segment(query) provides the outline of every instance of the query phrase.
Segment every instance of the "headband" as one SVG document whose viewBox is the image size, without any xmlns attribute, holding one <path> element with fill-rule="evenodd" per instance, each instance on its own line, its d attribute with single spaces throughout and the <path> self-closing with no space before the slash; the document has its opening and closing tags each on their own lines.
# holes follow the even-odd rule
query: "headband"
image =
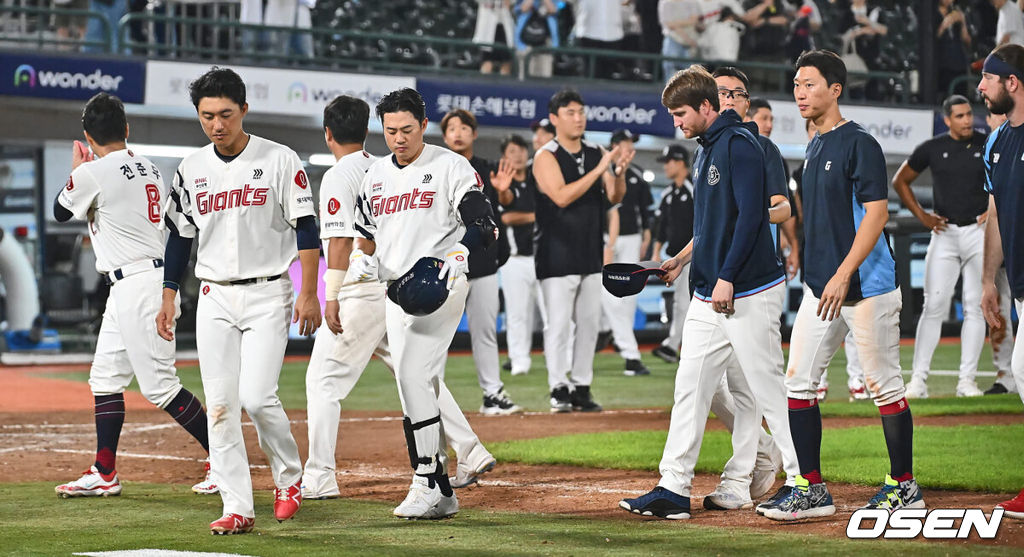
<svg viewBox="0 0 1024 557">
<path fill-rule="evenodd" d="M 1024 72 L 1003 60 L 998 57 L 993 53 L 987 56 L 984 62 L 982 71 L 986 73 L 1002 76 L 1007 76 L 1012 75 L 1016 76 L 1019 80 L 1024 81 Z"/>
</svg>

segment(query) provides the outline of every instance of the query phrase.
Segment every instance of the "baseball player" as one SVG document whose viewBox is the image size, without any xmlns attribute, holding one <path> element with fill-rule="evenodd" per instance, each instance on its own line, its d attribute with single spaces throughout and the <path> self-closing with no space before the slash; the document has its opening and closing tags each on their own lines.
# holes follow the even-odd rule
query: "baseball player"
<svg viewBox="0 0 1024 557">
<path fill-rule="evenodd" d="M 532 138 L 532 143 L 534 152 L 540 151 L 542 147 L 555 138 L 556 131 L 554 126 L 549 118 L 543 118 L 531 124 Z"/>
<path fill-rule="evenodd" d="M 94 464 L 77 480 L 55 487 L 60 497 L 120 495 L 122 489 L 115 466 L 117 447 L 125 413 L 124 390 L 135 376 L 145 398 L 169 414 L 209 452 L 205 410 L 195 396 L 181 385 L 174 368 L 175 343 L 157 338 L 155 317 L 159 308 L 163 259 L 162 202 L 168 193 L 157 166 L 127 148 L 128 124 L 123 104 L 117 97 L 101 92 L 90 99 L 83 110 L 82 123 L 89 149 L 76 140 L 72 150 L 72 174 L 54 202 L 53 212 L 56 221 L 86 220 L 96 259 L 96 268 L 111 286 L 97 341 L 96 351 L 88 382 L 94 395 L 97 451 Z M 198 493 L 216 493 L 218 487 L 208 477 L 192 489 Z"/>
<path fill-rule="evenodd" d="M 377 355 L 394 374 L 383 315 L 386 286 L 379 282 L 344 282 L 354 238 L 358 236 L 355 227 L 356 200 L 367 168 L 378 159 L 363 150 L 368 128 L 369 107 L 362 99 L 342 95 L 333 100 L 324 110 L 325 141 L 338 162 L 324 174 L 320 190 L 321 235 L 328 268 L 324 276 L 327 299 L 323 324 L 317 334 L 306 375 L 306 388 L 308 415 L 309 457 L 303 469 L 302 500 L 336 498 L 339 494 L 335 471 L 335 459 L 341 403 L 350 393 L 373 355 Z M 445 384 L 440 382 L 438 402 L 446 439 L 461 458 L 451 485 L 457 488 L 475 483 L 480 475 L 493 468 L 495 460 L 478 439 Z"/>
<path fill-rule="evenodd" d="M 984 246 L 982 309 L 987 322 L 993 330 L 1009 329 L 1009 322 L 1000 311 L 996 277 L 1000 264 L 1004 264 L 1018 315 L 1024 314 L 1024 267 L 1021 257 L 1024 252 L 1024 237 L 1017 228 L 1024 213 L 1024 199 L 1019 193 L 1024 174 L 1020 161 L 1024 154 L 1024 55 L 1024 47 L 1016 44 L 1005 44 L 996 48 L 985 60 L 978 89 L 992 113 L 1007 115 L 1007 121 L 989 135 L 984 154 L 986 173 L 986 188 L 990 195 L 988 216 L 986 224 Z M 1013 352 L 1011 366 L 1017 387 L 1024 385 L 1024 341 L 1018 336 Z M 996 504 L 1007 516 L 1024 520 L 1024 488 L 1015 498 Z M 1024 402 L 1024 390 L 1021 395 Z"/>
<path fill-rule="evenodd" d="M 223 500 L 223 516 L 209 525 L 215 535 L 251 532 L 255 518 L 250 472 L 240 423 L 243 408 L 255 424 L 261 447 L 267 455 L 275 484 L 274 515 L 280 521 L 293 517 L 301 505 L 301 459 L 276 389 L 288 339 L 289 317 L 299 323 L 299 334 L 312 334 L 322 321 L 316 292 L 319 255 L 318 233 L 308 180 L 298 156 L 289 148 L 243 131 L 243 119 L 247 112 L 244 82 L 233 70 L 215 67 L 188 85 L 191 98 L 210 144 L 181 160 L 167 204 L 166 222 L 170 232 L 165 253 L 163 306 L 156 320 L 162 337 L 172 339 L 175 316 L 173 301 L 190 253 L 193 237 L 200 234 L 195 274 L 203 282 L 197 308 L 196 341 L 209 415 L 211 466 Z M 297 255 L 302 267 L 302 284 L 293 308 L 294 291 L 287 271 Z"/>
<path fill-rule="evenodd" d="M 541 300 L 534 259 L 534 234 L 536 186 L 531 167 L 528 163 L 529 146 L 524 138 L 514 134 L 505 138 L 501 144 L 502 158 L 511 168 L 509 189 L 514 197 L 510 203 L 503 203 L 499 208 L 501 221 L 507 228 L 507 236 L 510 247 L 510 257 L 501 270 L 501 282 L 505 301 L 506 331 L 509 359 L 509 369 L 512 375 L 522 375 L 529 372 L 531 365 L 531 351 L 536 306 L 544 321 L 544 307 Z"/>
<path fill-rule="evenodd" d="M 663 263 L 667 281 L 672 283 L 690 260 L 690 284 L 695 294 L 686 316 L 669 431 L 660 467 L 661 479 L 655 489 L 640 497 L 622 500 L 619 506 L 631 512 L 669 519 L 689 519 L 691 482 L 712 400 L 726 374 L 738 407 L 754 409 L 735 416 L 751 421 L 739 431 L 754 432 L 761 408 L 790 468 L 796 464 L 784 408 L 783 361 L 780 326 L 785 278 L 769 230 L 769 197 L 763 149 L 734 109 L 719 113 L 719 90 L 714 78 L 702 66 L 694 65 L 670 78 L 661 99 L 686 138 L 698 138 L 701 145 L 694 162 L 695 190 L 694 238 L 683 250 Z M 746 470 L 753 470 L 752 453 Z"/>
<path fill-rule="evenodd" d="M 880 145 L 865 129 L 841 116 L 838 99 L 846 83 L 846 68 L 839 56 L 827 50 L 806 51 L 797 61 L 794 94 L 801 116 L 813 119 L 818 133 L 808 146 L 803 176 L 804 240 L 808 256 L 804 266 L 805 289 L 793 329 L 786 380 L 789 402 L 790 425 L 801 472 L 794 487 L 787 486 L 760 508 L 766 517 L 776 520 L 791 520 L 835 514 L 835 507 L 820 472 L 821 417 L 816 388 L 829 363 L 848 332 L 852 331 L 870 394 L 879 410 L 890 459 L 890 470 L 882 487 L 865 507 L 881 509 L 924 508 L 924 500 L 912 473 L 913 423 L 900 371 L 899 346 L 899 313 L 903 302 L 896 277 L 894 260 L 883 228 L 888 218 L 885 161 Z"/>
<path fill-rule="evenodd" d="M 506 415 L 522 412 L 522 408 L 514 403 L 506 391 L 500 377 L 497 337 L 497 320 L 500 303 L 497 271 L 509 257 L 509 244 L 504 226 L 498 225 L 499 237 L 486 251 L 471 253 L 469 257 L 469 292 L 466 303 L 466 315 L 471 338 L 472 354 L 483 396 L 480 412 L 489 416 Z M 490 201 L 494 215 L 502 203 L 511 203 L 514 194 L 510 191 L 512 172 L 511 167 L 503 161 L 496 174 L 490 163 L 474 154 L 473 145 L 477 137 L 477 121 L 473 114 L 463 109 L 456 109 L 447 113 L 440 122 L 445 142 L 451 150 L 465 157 L 483 181 L 483 193 Z"/>
<path fill-rule="evenodd" d="M 424 101 L 417 91 L 405 87 L 385 95 L 376 107 L 392 157 L 381 158 L 370 166 L 363 181 L 358 204 L 357 230 L 360 234 L 350 258 L 347 280 L 394 282 L 425 257 L 434 257 L 444 261 L 438 274 L 450 291 L 442 305 L 432 312 L 421 316 L 407 313 L 390 297 L 385 303 L 387 337 L 391 347 L 404 415 L 404 426 L 411 464 L 415 472 L 407 497 L 394 511 L 395 516 L 408 519 L 449 517 L 458 511 L 458 502 L 443 466 L 440 443 L 442 436 L 438 400 L 448 349 L 464 310 L 469 287 L 465 276 L 469 269 L 469 252 L 486 249 L 498 239 L 490 202 L 482 191 L 483 181 L 466 158 L 441 147 L 425 144 L 422 137 L 427 125 Z"/>
<path fill-rule="evenodd" d="M 672 144 L 665 147 L 656 161 L 663 164 L 663 171 L 671 183 L 671 187 L 666 190 L 659 205 L 652 257 L 655 261 L 662 261 L 664 253 L 673 254 L 679 253 L 693 238 L 693 221 L 694 215 L 693 186 L 689 179 L 690 175 L 690 154 L 682 144 Z M 674 290 L 672 314 L 668 335 L 660 345 L 653 349 L 652 354 L 668 363 L 679 363 L 678 349 L 682 341 L 682 328 L 691 297 L 688 283 L 689 269 L 685 267 L 674 282 Z"/>
<path fill-rule="evenodd" d="M 625 171 L 633 157 L 617 147 L 607 151 L 582 139 L 586 125 L 585 103 L 576 91 L 562 90 L 549 100 L 549 118 L 556 129 L 556 137 L 535 153 L 533 171 L 537 184 L 535 262 L 548 319 L 544 329 L 544 346 L 552 412 L 599 411 L 603 408 L 593 400 L 591 391 L 594 352 L 600 320 L 601 272 L 604 257 L 603 234 L 606 203 L 617 204 L 625 194 Z M 614 175 L 610 170 L 612 162 L 617 163 Z"/>
<path fill-rule="evenodd" d="M 985 323 L 980 308 L 984 223 L 989 198 L 984 190 L 984 163 L 982 157 L 986 136 L 973 130 L 973 113 L 968 98 L 954 94 L 943 102 L 943 117 L 949 131 L 923 142 L 900 167 L 892 183 L 902 202 L 932 234 L 925 259 L 924 302 L 916 333 L 912 377 L 906 392 L 907 398 L 928 398 L 927 379 L 933 354 L 938 342 L 958 278 L 963 274 L 963 321 L 961 335 L 961 356 L 957 396 L 982 396 L 975 379 L 985 335 Z M 924 211 L 909 185 L 927 168 L 932 168 L 934 212 Z"/>
<path fill-rule="evenodd" d="M 612 250 L 612 261 L 633 262 L 643 260 L 651 241 L 651 221 L 650 206 L 654 204 L 649 185 L 643 177 L 643 170 L 631 163 L 625 170 L 626 192 L 621 202 L 613 209 L 619 220 L 618 234 L 613 245 L 606 244 L 606 249 Z M 643 364 L 633 329 L 638 300 L 636 296 L 617 297 L 606 291 L 602 291 L 603 318 L 610 327 L 612 339 L 625 362 L 624 376 L 642 376 L 650 374 L 650 370 Z M 627 129 L 619 129 L 612 133 L 610 148 L 620 147 L 623 152 L 635 152 L 635 142 L 638 137 Z"/>
</svg>

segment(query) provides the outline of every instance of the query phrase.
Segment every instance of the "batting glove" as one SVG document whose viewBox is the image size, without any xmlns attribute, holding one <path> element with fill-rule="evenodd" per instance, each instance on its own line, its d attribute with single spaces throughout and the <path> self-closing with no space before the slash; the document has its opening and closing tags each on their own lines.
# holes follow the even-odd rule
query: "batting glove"
<svg viewBox="0 0 1024 557">
<path fill-rule="evenodd" d="M 347 276 L 348 282 L 365 282 L 378 281 L 378 263 L 375 255 L 367 255 L 361 249 L 356 249 L 351 252 Z"/>
<path fill-rule="evenodd" d="M 447 289 L 451 290 L 456 279 L 464 275 L 468 272 L 468 248 L 464 245 L 460 243 L 456 243 L 454 247 L 448 252 L 444 258 L 444 263 L 439 273 L 439 278 L 444 280 L 447 276 Z"/>
</svg>

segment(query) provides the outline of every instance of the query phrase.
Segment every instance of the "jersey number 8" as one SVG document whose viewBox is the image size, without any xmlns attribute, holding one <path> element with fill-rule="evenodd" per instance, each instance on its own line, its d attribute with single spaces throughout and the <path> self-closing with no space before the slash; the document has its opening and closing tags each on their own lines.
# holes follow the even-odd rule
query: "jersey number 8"
<svg viewBox="0 0 1024 557">
<path fill-rule="evenodd" d="M 161 221 L 160 190 L 155 184 L 147 184 L 145 187 L 148 204 L 148 219 L 152 222 L 158 225 Z"/>
</svg>

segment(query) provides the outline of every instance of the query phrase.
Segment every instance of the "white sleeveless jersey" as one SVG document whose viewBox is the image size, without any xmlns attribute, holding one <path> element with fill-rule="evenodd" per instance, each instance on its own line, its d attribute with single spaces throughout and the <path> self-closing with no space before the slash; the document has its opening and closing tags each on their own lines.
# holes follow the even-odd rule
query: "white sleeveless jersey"
<svg viewBox="0 0 1024 557">
<path fill-rule="evenodd" d="M 307 176 L 296 153 L 288 147 L 251 134 L 247 146 L 235 159 L 226 163 L 218 157 L 210 143 L 184 159 L 179 166 L 172 185 L 166 209 L 169 225 L 174 226 L 182 237 L 193 237 L 200 231 L 195 276 L 202 280 L 221 282 L 273 276 L 283 274 L 297 257 L 295 225 L 299 217 L 314 215 L 313 200 Z"/>
<path fill-rule="evenodd" d="M 163 219 L 163 203 L 167 196 L 167 189 L 156 166 L 146 158 L 136 155 L 129 148 L 110 153 L 103 157 L 80 165 L 72 173 L 58 197 L 60 205 L 72 212 L 76 219 L 87 220 L 91 240 L 96 259 L 96 269 L 101 273 L 107 273 L 129 264 L 148 259 L 162 258 L 164 251 L 164 234 L 161 223 Z"/>
<path fill-rule="evenodd" d="M 356 206 L 360 191 L 360 187 L 368 169 L 378 158 L 362 150 L 345 155 L 323 175 L 319 196 L 320 236 L 323 241 L 332 238 L 354 238 L 360 236 L 355 227 Z M 326 241 L 324 247 L 326 255 Z"/>
<path fill-rule="evenodd" d="M 457 209 L 464 195 L 473 190 L 482 190 L 483 182 L 466 158 L 442 147 L 426 144 L 418 158 L 408 166 L 399 168 L 391 156 L 379 158 L 369 169 L 361 185 L 361 194 L 358 202 L 357 231 L 364 237 L 375 241 L 381 281 L 395 280 L 409 270 L 421 257 L 428 256 L 443 258 L 464 235 L 465 229 Z"/>
</svg>

